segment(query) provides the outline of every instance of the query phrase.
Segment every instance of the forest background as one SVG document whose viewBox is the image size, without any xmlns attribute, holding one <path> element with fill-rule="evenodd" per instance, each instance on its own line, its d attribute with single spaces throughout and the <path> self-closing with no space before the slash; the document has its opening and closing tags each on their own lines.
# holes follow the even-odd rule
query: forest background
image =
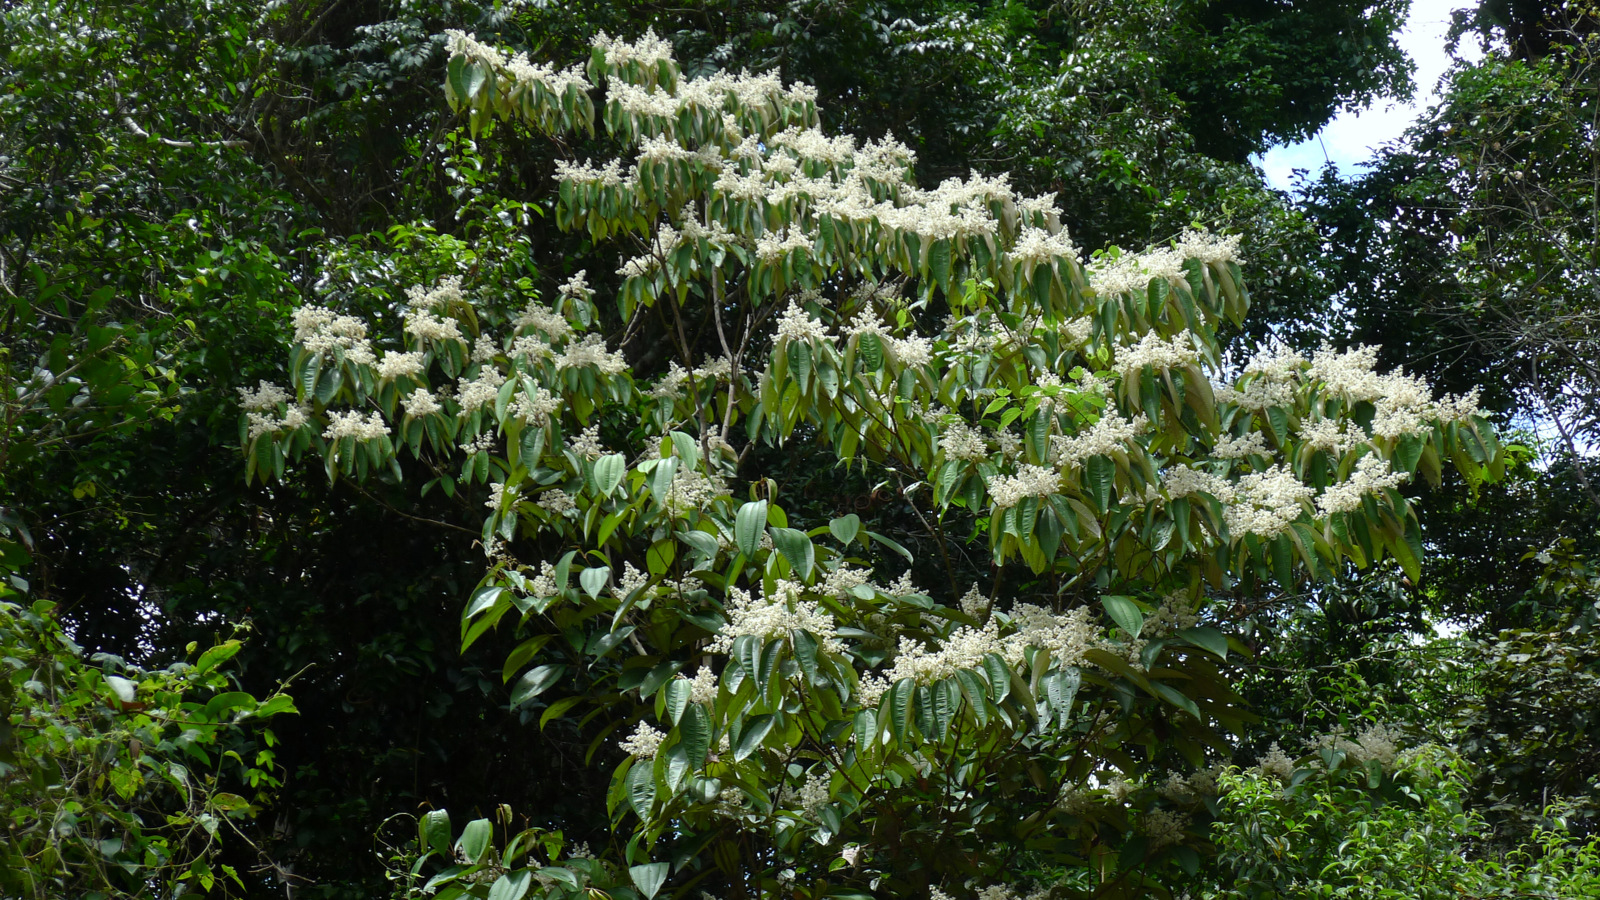
<svg viewBox="0 0 1600 900">
<path fill-rule="evenodd" d="M 1600 743 L 1594 735 L 1600 650 L 1597 290 L 1600 286 L 1597 13 L 1588 3 L 1491 0 L 1459 10 L 1451 39 L 1482 49 L 1449 70 L 1436 105 L 1361 173 L 1310 175 L 1288 194 L 1268 187 L 1251 155 L 1311 136 L 1335 115 L 1415 90 L 1397 41 L 1405 0 L 929 3 L 537 3 L 174 0 L 131 5 L 26 0 L 0 9 L 0 380 L 0 547 L 6 649 L 0 745 L 9 896 L 168 895 L 171 890 L 312 898 L 406 895 L 430 875 L 428 811 L 561 831 L 613 861 L 641 896 L 663 889 L 607 814 L 617 717 L 567 718 L 506 663 L 519 638 L 505 627 L 463 647 L 462 611 L 482 579 L 484 486 L 450 478 L 330 479 L 314 458 L 267 484 L 246 479 L 239 390 L 284 380 L 294 311 L 306 303 L 370 312 L 451 274 L 476 290 L 551 297 L 580 269 L 614 292 L 605 242 L 558 228 L 553 174 L 576 149 L 511 126 L 473 127 L 446 102 L 447 28 L 560 64 L 586 58 L 597 34 L 665 36 L 687 76 L 748 69 L 814 85 L 828 132 L 900 140 L 915 151 L 917 182 L 1007 172 L 1021 194 L 1052 192 L 1078 247 L 1164 245 L 1192 225 L 1241 237 L 1252 315 L 1219 335 L 1236 372 L 1259 346 L 1381 345 L 1380 369 L 1402 366 L 1450 394 L 1477 389 L 1505 447 L 1503 473 L 1486 484 L 1446 471 L 1440 487 L 1404 486 L 1419 521 L 1420 569 L 1386 561 L 1315 583 L 1269 576 L 1214 595 L 1205 621 L 1229 635 L 1229 674 L 1248 711 L 1209 759 L 1243 768 L 1242 779 L 1182 843 L 1217 852 L 1163 857 L 1165 869 L 1125 850 L 1090 882 L 1035 861 L 1034 883 L 1114 897 L 1120 889 L 1222 896 L 1423 896 L 1453 879 L 1416 862 L 1442 855 L 1476 865 L 1482 895 L 1594 896 L 1596 860 L 1579 849 L 1600 830 Z M 891 540 L 862 550 L 884 573 L 905 568 L 948 606 L 957 602 L 919 507 L 869 466 L 839 468 L 808 450 L 758 459 L 759 476 L 781 479 L 808 522 L 859 514 Z M 1261 787 L 1260 758 L 1365 734 L 1441 754 L 1368 781 L 1330 765 L 1298 794 Z M 638 339 L 619 346 L 640 382 L 668 368 L 661 345 Z M 444 891 L 531 889 L 491 865 L 492 879 L 435 885 Z M 470 835 L 442 840 L 470 868 L 490 854 Z M 626 322 L 602 325 L 616 347 Z"/>
</svg>

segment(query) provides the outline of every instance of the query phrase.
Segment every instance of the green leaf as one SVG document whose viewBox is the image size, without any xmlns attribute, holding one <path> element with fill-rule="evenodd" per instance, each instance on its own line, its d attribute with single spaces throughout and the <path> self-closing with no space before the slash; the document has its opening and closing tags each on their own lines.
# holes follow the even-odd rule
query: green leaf
<svg viewBox="0 0 1600 900">
<path fill-rule="evenodd" d="M 135 700 L 137 689 L 137 683 L 128 679 L 119 676 L 109 675 L 104 679 L 118 700 L 125 704 L 131 703 Z"/>
<path fill-rule="evenodd" d="M 522 706 L 534 699 L 556 683 L 565 672 L 565 666 L 560 664 L 547 664 L 535 668 L 526 673 L 518 680 L 511 693 L 511 704 L 513 708 Z"/>
<path fill-rule="evenodd" d="M 758 500 L 743 504 L 736 514 L 735 529 L 735 541 L 740 551 L 748 558 L 753 559 L 759 547 L 767 517 L 767 500 Z"/>
<path fill-rule="evenodd" d="M 1108 510 L 1110 503 L 1111 490 L 1114 483 L 1115 464 L 1109 457 L 1098 455 L 1087 459 L 1085 472 L 1086 484 L 1099 511 L 1104 512 Z"/>
<path fill-rule="evenodd" d="M 524 869 L 505 873 L 491 886 L 486 900 L 519 900 L 526 895 L 532 880 L 532 873 L 528 870 Z"/>
<path fill-rule="evenodd" d="M 1194 646 L 1212 653 L 1220 659 L 1226 659 L 1227 653 L 1227 639 L 1220 630 L 1207 626 L 1200 626 L 1179 631 L 1177 635 Z"/>
<path fill-rule="evenodd" d="M 604 497 L 609 496 L 621 482 L 627 470 L 625 458 L 619 454 L 610 454 L 595 461 L 592 472 L 592 483 L 597 495 Z"/>
<path fill-rule="evenodd" d="M 815 554 L 813 545 L 804 532 L 795 529 L 773 527 L 769 529 L 774 545 L 788 561 L 791 567 L 802 581 L 809 580 L 814 565 Z"/>
<path fill-rule="evenodd" d="M 847 546 L 857 537 L 861 529 L 861 519 L 857 515 L 852 513 L 831 520 L 828 524 L 828 528 L 836 540 Z"/>
<path fill-rule="evenodd" d="M 242 642 L 235 640 L 230 640 L 221 644 L 214 646 L 202 653 L 195 666 L 197 674 L 203 674 L 236 655 L 242 647 Z"/>
<path fill-rule="evenodd" d="M 660 890 L 669 875 L 671 866 L 666 861 L 630 867 L 629 872 L 631 880 L 639 889 L 646 900 L 652 900 Z"/>
<path fill-rule="evenodd" d="M 685 713 L 679 727 L 681 740 L 692 766 L 698 768 L 704 765 L 710 746 L 712 728 L 709 717 L 704 706 L 700 704 L 691 704 Z"/>
<path fill-rule="evenodd" d="M 469 822 L 455 846 L 466 859 L 475 864 L 482 862 L 486 856 L 492 835 L 492 823 L 487 819 L 481 818 Z"/>
<path fill-rule="evenodd" d="M 433 852 L 448 856 L 451 844 L 452 829 L 448 812 L 444 810 L 431 810 L 423 815 L 420 825 L 422 844 Z"/>
<path fill-rule="evenodd" d="M 585 592 L 592 598 L 598 598 L 599 594 L 603 591 L 609 580 L 610 568 L 606 566 L 598 566 L 585 569 L 580 573 L 579 582 Z"/>
<path fill-rule="evenodd" d="M 757 750 L 773 727 L 774 722 L 773 715 L 767 714 L 754 717 L 747 721 L 744 728 L 734 749 L 734 757 L 735 763 L 744 760 Z"/>
<path fill-rule="evenodd" d="M 1102 605 L 1117 625 L 1131 638 L 1137 638 L 1142 630 L 1144 620 L 1141 611 L 1132 599 L 1124 596 L 1106 595 L 1101 598 Z"/>
<path fill-rule="evenodd" d="M 680 678 L 673 678 L 665 685 L 665 706 L 669 720 L 675 725 L 679 723 L 684 712 L 688 707 L 692 690 L 692 685 L 688 680 Z"/>
</svg>

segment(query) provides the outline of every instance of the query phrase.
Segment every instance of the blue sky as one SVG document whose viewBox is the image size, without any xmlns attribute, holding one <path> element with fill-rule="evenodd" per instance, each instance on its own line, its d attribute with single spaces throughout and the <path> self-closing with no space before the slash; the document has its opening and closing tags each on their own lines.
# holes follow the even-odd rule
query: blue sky
<svg viewBox="0 0 1600 900">
<path fill-rule="evenodd" d="M 1314 137 L 1298 144 L 1276 147 L 1254 160 L 1264 171 L 1270 184 L 1283 190 L 1291 187 L 1293 169 L 1309 169 L 1314 175 L 1329 160 L 1339 167 L 1341 175 L 1347 178 L 1360 173 L 1359 163 L 1371 159 L 1374 149 L 1394 140 L 1436 99 L 1435 86 L 1450 64 L 1444 46 L 1452 9 L 1467 7 L 1467 0 L 1412 0 L 1412 8 L 1398 42 L 1417 65 L 1415 76 L 1417 92 L 1410 104 L 1384 98 L 1360 113 L 1340 113 Z M 1463 41 L 1460 51 L 1464 56 L 1473 56 L 1477 48 L 1470 39 Z"/>
</svg>

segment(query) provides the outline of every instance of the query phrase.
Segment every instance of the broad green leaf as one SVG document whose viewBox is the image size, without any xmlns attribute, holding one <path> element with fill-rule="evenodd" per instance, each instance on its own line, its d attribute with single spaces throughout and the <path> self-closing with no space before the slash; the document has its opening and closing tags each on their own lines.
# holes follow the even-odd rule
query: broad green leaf
<svg viewBox="0 0 1600 900">
<path fill-rule="evenodd" d="M 741 553 L 748 558 L 753 559 L 759 547 L 767 517 L 767 500 L 758 500 L 743 504 L 736 514 L 735 529 L 735 542 Z"/>
<path fill-rule="evenodd" d="M 774 545 L 787 560 L 801 581 L 809 580 L 815 559 L 814 547 L 804 532 L 790 528 L 772 527 L 768 529 L 772 537 Z"/>
<path fill-rule="evenodd" d="M 492 823 L 487 819 L 481 818 L 472 821 L 467 824 L 455 845 L 456 849 L 470 862 L 476 864 L 483 861 L 487 853 L 492 835 Z"/>
<path fill-rule="evenodd" d="M 1179 631 L 1177 635 L 1196 647 L 1207 651 L 1221 659 L 1226 659 L 1227 653 L 1227 640 L 1223 633 L 1215 628 L 1207 626 L 1200 626 Z"/>
<path fill-rule="evenodd" d="M 1102 604 L 1115 623 L 1131 638 L 1137 638 L 1142 630 L 1144 622 L 1143 615 L 1133 600 L 1129 597 L 1113 595 L 1106 595 L 1101 598 Z"/>
<path fill-rule="evenodd" d="M 652 900 L 660 890 L 670 873 L 671 865 L 666 862 L 657 862 L 643 865 L 633 866 L 629 869 L 630 878 L 643 894 L 645 900 Z"/>
</svg>

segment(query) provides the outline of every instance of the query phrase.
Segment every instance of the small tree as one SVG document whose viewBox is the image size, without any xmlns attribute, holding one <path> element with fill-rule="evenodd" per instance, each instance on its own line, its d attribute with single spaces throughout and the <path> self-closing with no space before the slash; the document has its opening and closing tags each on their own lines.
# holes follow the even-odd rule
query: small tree
<svg viewBox="0 0 1600 900">
<path fill-rule="evenodd" d="M 1196 871 L 1205 810 L 1207 751 L 1248 714 L 1228 685 L 1229 642 L 1208 597 L 1316 577 L 1392 555 L 1413 574 L 1423 548 L 1399 484 L 1418 471 L 1437 481 L 1447 461 L 1475 481 L 1499 472 L 1500 452 L 1472 397 L 1435 399 L 1418 378 L 1372 371 L 1372 350 L 1263 353 L 1223 386 L 1216 328 L 1248 311 L 1235 240 L 1188 232 L 1170 246 L 1084 259 L 1060 227 L 1052 197 L 1019 198 L 1002 178 L 952 179 L 929 191 L 912 183 L 913 153 L 891 140 L 858 143 L 819 130 L 815 92 L 768 75 L 684 77 L 661 40 L 597 40 L 587 67 L 556 70 L 451 34 L 447 96 L 477 131 L 512 121 L 559 139 L 595 137 L 598 118 L 616 158 L 559 165 L 558 225 L 627 248 L 604 305 L 583 273 L 516 314 L 473 299 L 457 279 L 414 289 L 392 318 L 404 329 L 374 339 L 372 322 L 313 306 L 296 313 L 290 387 L 246 392 L 241 432 L 251 475 L 281 477 L 286 461 L 315 453 L 331 477 L 401 477 L 407 457 L 433 467 L 437 486 L 489 485 L 482 536 L 490 568 L 462 614 L 464 646 L 509 620 L 521 638 L 504 666 L 514 702 L 549 720 L 581 711 L 603 723 L 595 749 L 625 733 L 608 803 L 624 871 L 572 855 L 557 835 L 527 831 L 494 850 L 487 820 L 471 823 L 453 847 L 447 816 L 424 818 L 422 847 L 460 861 L 430 883 L 443 894 L 574 896 L 591 885 L 623 897 L 703 888 L 733 896 L 949 892 L 1007 896 L 1027 869 L 1077 873 L 1059 888 L 1137 897 L 1160 891 L 1165 867 Z M 762 448 L 806 446 L 881 481 L 927 529 L 948 583 L 931 592 L 863 567 L 875 552 L 911 554 L 856 513 L 803 521 L 780 480 L 747 476 Z M 637 376 L 598 329 L 614 313 L 623 342 L 653 324 L 670 362 L 651 382 Z M 985 567 L 961 561 L 970 547 L 987 547 Z"/>
</svg>

